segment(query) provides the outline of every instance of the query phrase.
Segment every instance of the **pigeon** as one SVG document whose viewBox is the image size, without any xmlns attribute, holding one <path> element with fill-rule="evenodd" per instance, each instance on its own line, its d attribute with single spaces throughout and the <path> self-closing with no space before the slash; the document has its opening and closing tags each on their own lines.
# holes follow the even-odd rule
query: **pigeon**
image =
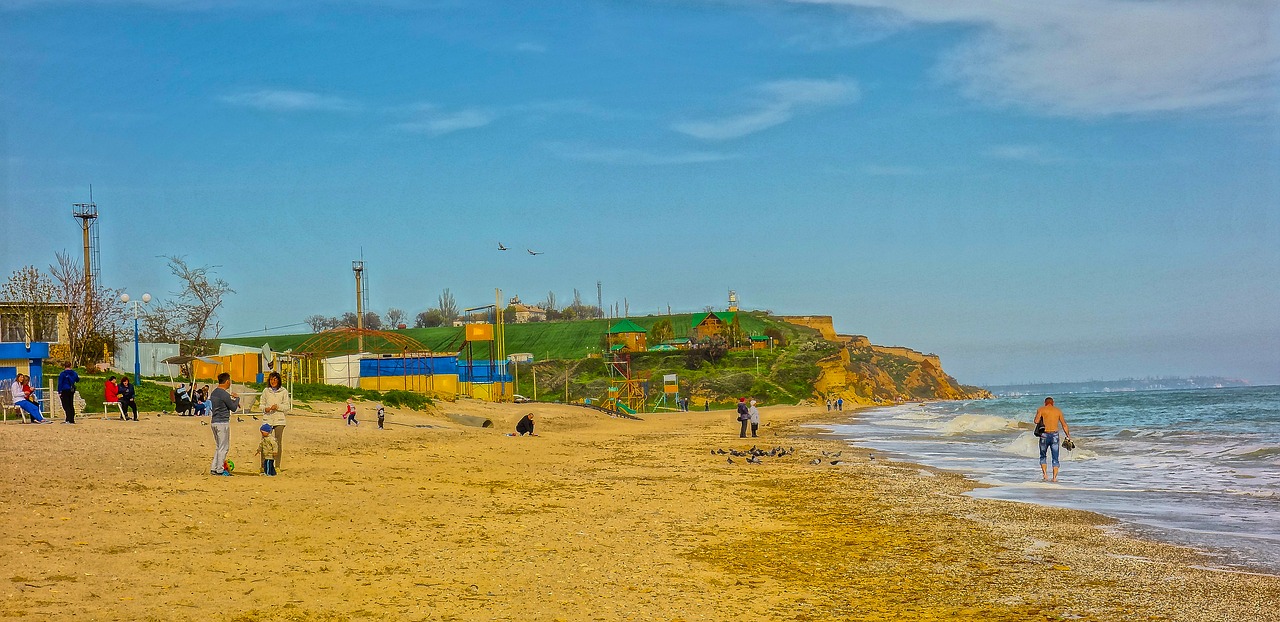
<svg viewBox="0 0 1280 622">
<path fill-rule="evenodd" d="M 829 463 L 832 465 L 838 465 L 842 464 L 842 462 L 838 460 L 834 460 Z"/>
<path fill-rule="evenodd" d="M 255 415 L 251 415 L 251 418 L 256 421 L 257 420 L 259 420 L 259 417 Z"/>
<path fill-rule="evenodd" d="M 748 464 L 749 463 L 758 464 L 762 464 L 758 457 L 753 455 L 747 459 Z"/>
<path fill-rule="evenodd" d="M 829 456 L 829 452 L 828 452 L 824 450 L 820 452 L 822 456 L 825 457 Z"/>
<path fill-rule="evenodd" d="M 714 456 L 715 455 L 717 455 L 715 450 L 710 450 L 710 454 Z"/>
<path fill-rule="evenodd" d="M 873 461 L 875 460 L 875 456 L 873 454 L 869 454 L 869 458 L 872 462 Z"/>
<path fill-rule="evenodd" d="M 715 454 L 716 453 L 720 455 L 723 455 L 727 453 L 726 451 L 721 448 L 721 449 L 716 450 Z"/>
<path fill-rule="evenodd" d="M 239 416 L 237 416 L 237 421 L 239 422 L 243 422 L 243 418 Z"/>
<path fill-rule="evenodd" d="M 836 453 L 832 454 L 832 457 L 838 458 L 841 456 L 842 452 L 843 451 L 839 452 L 834 452 Z"/>
<path fill-rule="evenodd" d="M 728 464 L 735 464 L 731 457 L 727 458 L 726 459 Z"/>
<path fill-rule="evenodd" d="M 202 420 L 200 423 L 202 424 L 200 425 L 206 425 L 207 427 L 208 423 L 207 422 Z"/>
<path fill-rule="evenodd" d="M 815 458 L 808 463 L 812 465 L 817 465 L 821 464 L 822 460 L 819 458 Z"/>
</svg>

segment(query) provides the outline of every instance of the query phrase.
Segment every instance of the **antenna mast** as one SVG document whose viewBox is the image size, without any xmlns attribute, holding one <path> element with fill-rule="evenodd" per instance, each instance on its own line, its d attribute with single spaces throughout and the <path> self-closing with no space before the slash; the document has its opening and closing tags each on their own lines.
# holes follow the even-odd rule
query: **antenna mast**
<svg viewBox="0 0 1280 622">
<path fill-rule="evenodd" d="M 363 353 L 363 310 L 364 300 L 362 279 L 364 270 L 364 264 L 363 260 L 352 261 L 352 268 L 355 276 L 356 290 L 356 300 L 357 304 L 356 313 L 357 317 L 356 322 L 356 328 L 359 329 L 357 336 L 358 351 Z"/>
</svg>

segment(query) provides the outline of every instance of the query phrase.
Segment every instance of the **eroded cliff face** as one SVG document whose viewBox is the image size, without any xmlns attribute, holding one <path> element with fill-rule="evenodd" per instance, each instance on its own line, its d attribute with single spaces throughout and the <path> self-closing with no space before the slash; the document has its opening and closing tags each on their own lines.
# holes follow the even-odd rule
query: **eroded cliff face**
<svg viewBox="0 0 1280 622">
<path fill-rule="evenodd" d="M 855 335 L 837 335 L 828 316 L 804 316 L 801 322 L 789 317 L 781 319 L 819 330 L 823 337 L 842 346 L 838 353 L 818 361 L 820 373 L 814 384 L 815 394 L 823 399 L 841 397 L 847 401 L 866 404 L 889 403 L 913 400 L 950 400 L 991 398 L 991 394 L 984 389 L 962 385 L 944 372 L 937 355 L 921 353 L 904 347 L 873 345 L 866 337 Z"/>
</svg>

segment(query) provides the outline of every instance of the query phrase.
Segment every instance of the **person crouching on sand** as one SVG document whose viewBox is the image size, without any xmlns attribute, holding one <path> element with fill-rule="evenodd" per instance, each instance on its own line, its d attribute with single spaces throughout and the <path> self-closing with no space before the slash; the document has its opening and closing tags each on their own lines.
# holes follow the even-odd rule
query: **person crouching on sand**
<svg viewBox="0 0 1280 622">
<path fill-rule="evenodd" d="M 347 425 L 358 425 L 358 422 L 356 418 L 356 410 L 353 402 L 353 398 L 348 398 L 346 404 L 346 410 L 343 415 Z"/>
<path fill-rule="evenodd" d="M 1047 397 L 1043 406 L 1037 410 L 1034 421 L 1036 423 L 1043 423 L 1044 431 L 1039 439 L 1039 454 L 1042 477 L 1045 481 L 1050 481 L 1046 463 L 1046 455 L 1051 449 L 1052 457 L 1052 482 L 1057 482 L 1059 470 L 1060 441 L 1058 432 L 1060 426 L 1066 439 L 1070 439 L 1069 428 L 1061 410 L 1055 407 L 1053 397 Z"/>
<path fill-rule="evenodd" d="M 516 430 L 516 436 L 522 436 L 526 435 L 533 436 L 537 436 L 534 432 L 534 426 L 533 413 L 528 413 L 517 423 Z"/>
</svg>

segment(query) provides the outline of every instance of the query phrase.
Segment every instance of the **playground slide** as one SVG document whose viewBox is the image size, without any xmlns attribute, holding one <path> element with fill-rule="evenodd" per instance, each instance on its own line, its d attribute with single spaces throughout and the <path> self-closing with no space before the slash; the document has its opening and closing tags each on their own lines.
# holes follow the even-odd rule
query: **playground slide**
<svg viewBox="0 0 1280 622">
<path fill-rule="evenodd" d="M 619 411 L 632 415 L 636 415 L 636 410 L 630 408 L 624 404 L 620 402 L 614 402 Z"/>
</svg>

